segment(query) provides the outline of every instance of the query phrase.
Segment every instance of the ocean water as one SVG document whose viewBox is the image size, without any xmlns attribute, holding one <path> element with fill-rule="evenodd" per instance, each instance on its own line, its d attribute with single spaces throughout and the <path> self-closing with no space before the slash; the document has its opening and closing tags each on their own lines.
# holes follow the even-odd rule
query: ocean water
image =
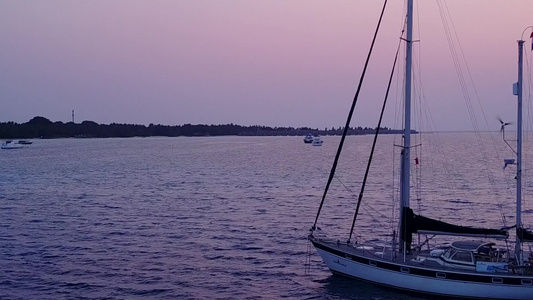
<svg viewBox="0 0 533 300">
<path fill-rule="evenodd" d="M 337 148 L 339 137 L 323 137 L 324 145 L 318 148 L 304 143 L 301 137 L 186 137 L 178 138 L 75 139 L 37 140 L 21 150 L 0 150 L 0 299 L 418 299 L 425 297 L 395 291 L 332 275 L 307 241 L 307 235 L 313 223 Z M 494 220 L 500 225 L 500 214 L 506 215 L 509 223 L 513 221 L 513 174 L 505 170 L 494 152 L 506 152 L 506 147 L 499 144 L 484 157 L 468 134 L 448 134 L 441 138 L 441 144 L 414 154 L 427 167 L 413 169 L 429 178 L 414 195 L 411 206 L 424 211 L 431 216 L 441 214 L 447 221 L 460 221 L 465 225 L 488 225 Z M 397 185 L 392 184 L 399 136 L 385 136 L 380 142 L 365 192 L 364 203 L 355 238 L 385 238 L 394 222 L 392 214 L 385 212 L 394 202 Z M 346 238 L 372 140 L 372 136 L 352 136 L 347 138 L 345 153 L 318 223 L 320 227 Z M 531 219 L 531 210 L 526 200 L 524 220 Z M 488 184 L 480 180 L 491 171 L 495 174 Z M 488 171 L 481 164 L 497 165 Z M 441 162 L 449 166 L 441 168 L 432 165 Z M 446 155 L 442 160 L 435 157 L 437 152 Z M 451 176 L 452 180 L 444 181 L 446 174 Z M 427 204 L 416 198 L 429 199 Z"/>
</svg>

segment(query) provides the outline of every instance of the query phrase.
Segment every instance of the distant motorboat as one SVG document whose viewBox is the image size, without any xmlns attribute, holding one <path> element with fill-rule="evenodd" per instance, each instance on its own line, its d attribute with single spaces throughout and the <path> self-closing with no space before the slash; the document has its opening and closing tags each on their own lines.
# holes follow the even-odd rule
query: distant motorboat
<svg viewBox="0 0 533 300">
<path fill-rule="evenodd" d="M 1 144 L 1 149 L 19 149 L 24 147 L 20 144 L 14 142 L 10 140 L 8 140 Z"/>
<path fill-rule="evenodd" d="M 20 140 L 19 139 L 18 144 L 28 145 L 33 143 L 32 141 L 26 140 Z"/>
<path fill-rule="evenodd" d="M 313 135 L 311 134 L 307 134 L 304 138 L 304 140 L 303 138 L 304 143 L 312 143 L 314 139 Z"/>
<path fill-rule="evenodd" d="M 312 143 L 313 146 L 322 146 L 323 142 L 323 140 L 321 140 L 321 138 L 317 136 L 318 137 L 314 137 Z"/>
</svg>

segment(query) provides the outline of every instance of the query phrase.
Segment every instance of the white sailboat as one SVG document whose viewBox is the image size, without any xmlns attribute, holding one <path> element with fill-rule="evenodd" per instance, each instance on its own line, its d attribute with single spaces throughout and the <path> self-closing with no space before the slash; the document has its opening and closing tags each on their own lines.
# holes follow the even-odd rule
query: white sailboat
<svg viewBox="0 0 533 300">
<path fill-rule="evenodd" d="M 411 129 L 411 49 L 413 41 L 413 0 L 407 0 L 406 37 L 402 39 L 406 42 L 405 96 L 404 128 L 401 160 L 399 226 L 399 234 L 392 233 L 392 243 L 386 247 L 351 241 L 352 232 L 346 243 L 324 235 L 317 224 L 327 191 L 335 170 L 336 159 L 314 223 L 308 238 L 332 273 L 398 289 L 443 296 L 488 299 L 533 299 L 533 267 L 522 251 L 522 242 L 533 242 L 533 234 L 524 228 L 521 219 L 522 131 L 522 50 L 524 41 L 518 41 L 519 49 L 519 64 L 518 81 L 515 85 L 515 93 L 518 97 L 518 106 L 516 163 L 512 159 L 504 162 L 516 164 L 517 189 L 516 196 L 516 224 L 510 228 L 496 229 L 476 228 L 454 225 L 415 214 L 410 206 L 410 197 Z M 423 234 L 474 237 L 487 240 L 483 242 L 468 242 L 460 240 L 442 248 L 422 250 L 422 244 L 414 245 L 413 234 Z M 514 251 L 507 251 L 497 248 L 491 239 L 508 239 L 510 229 L 516 229 Z M 347 128 L 355 105 L 353 104 L 347 123 Z M 338 157 L 344 141 L 343 135 L 337 155 Z M 363 191 L 361 191 L 356 211 L 356 217 Z"/>
</svg>

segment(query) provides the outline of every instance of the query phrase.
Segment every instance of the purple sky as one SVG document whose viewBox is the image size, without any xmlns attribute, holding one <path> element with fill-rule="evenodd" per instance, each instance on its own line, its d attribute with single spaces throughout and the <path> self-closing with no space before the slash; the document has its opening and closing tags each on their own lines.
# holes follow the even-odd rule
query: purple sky
<svg viewBox="0 0 533 300">
<path fill-rule="evenodd" d="M 72 109 L 76 114 L 76 122 L 90 120 L 105 124 L 116 122 L 121 123 L 178 125 L 187 123 L 283 126 L 338 127 L 344 125 L 383 2 L 372 0 L 351 1 L 267 0 L 173 0 L 13 1 L 0 1 L 0 38 L 2 45 L 0 59 L 0 121 L 26 122 L 37 114 L 55 121 L 70 122 Z M 533 24 L 533 0 L 449 0 L 443 3 L 449 10 L 486 116 L 492 129 L 498 129 L 497 115 L 509 121 L 515 119 L 512 83 L 516 81 L 517 41 L 526 27 Z M 414 20 L 421 28 L 416 53 L 420 53 L 420 74 L 425 101 L 438 130 L 472 130 L 471 122 L 456 77 L 436 2 L 426 0 L 414 5 L 422 13 Z M 375 126 L 398 40 L 403 11 L 403 1 L 393 0 L 389 4 L 352 126 Z M 384 126 L 398 128 L 402 125 L 394 121 L 395 105 L 391 103 Z M 529 30 L 525 34 L 527 58 L 531 58 Z M 396 81 L 391 96 L 395 102 L 397 92 Z M 478 116 L 478 122 L 484 125 L 484 120 Z M 472 93 L 473 105 L 478 105 Z"/>
</svg>

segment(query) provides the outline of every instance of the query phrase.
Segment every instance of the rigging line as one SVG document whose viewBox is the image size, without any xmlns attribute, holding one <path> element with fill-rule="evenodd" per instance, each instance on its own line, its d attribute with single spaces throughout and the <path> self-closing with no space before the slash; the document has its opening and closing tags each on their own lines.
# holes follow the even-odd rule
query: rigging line
<svg viewBox="0 0 533 300">
<path fill-rule="evenodd" d="M 394 123 L 397 127 L 400 123 L 400 128 L 404 127 L 404 120 L 403 116 L 404 108 L 404 102 L 400 100 L 400 101 L 397 100 L 395 110 L 394 117 L 395 115 Z M 397 76 L 396 87 L 396 94 L 395 99 L 401 99 L 399 95 L 405 95 L 405 77 Z M 403 17 L 402 23 L 403 25 L 400 36 L 403 37 L 405 33 L 407 25 L 407 5 L 406 0 L 404 4 L 404 9 L 402 13 Z M 393 145 L 400 144 L 397 140 L 397 135 L 394 134 Z M 402 57 L 406 57 L 406 53 L 402 52 Z M 399 68 L 402 62 L 398 62 L 398 66 Z M 399 139 L 403 140 L 403 136 Z M 399 82 L 403 79 L 403 82 Z M 404 51 L 403 49 L 400 51 Z M 394 162 L 397 160 L 393 160 Z"/>
<path fill-rule="evenodd" d="M 475 132 L 477 134 L 479 130 L 477 124 L 474 114 L 465 80 L 464 79 L 462 70 L 458 55 L 455 49 L 454 43 L 450 28 L 447 21 L 445 12 L 440 1 L 437 1 L 439 12 L 444 29 L 453 63 L 457 76 L 462 93 L 465 99 L 465 103 Z"/>
<path fill-rule="evenodd" d="M 527 95 L 525 98 L 525 103 L 527 107 L 528 115 L 529 116 L 526 120 L 526 132 L 528 132 L 528 129 L 531 128 L 531 91 L 532 87 L 531 56 L 532 51 L 525 51 L 525 56 L 524 54 L 525 59 L 527 79 L 528 81 L 527 87 L 528 87 L 526 91 Z M 522 161 L 522 170 L 524 178 L 525 174 L 529 167 L 527 163 L 529 160 L 530 154 L 529 156 L 528 151 L 524 151 L 523 154 L 524 158 Z M 523 198 L 525 204 L 527 197 L 529 194 L 527 188 L 523 194 L 524 200 Z M 530 135 L 524 134 L 526 139 L 525 141 L 527 144 L 530 140 Z M 532 33 L 533 35 L 533 28 Z"/>
<path fill-rule="evenodd" d="M 363 206 L 362 207 L 366 214 L 370 216 L 373 221 L 376 222 L 379 227 L 384 227 L 379 219 L 378 219 L 369 211 L 371 210 L 375 213 L 379 215 L 384 219 L 385 219 L 389 218 L 369 204 L 368 206 L 370 209 L 370 210 Z M 336 176 L 335 175 L 335 180 L 336 178 L 343 187 L 355 198 L 355 194 L 353 193 L 351 189 L 346 186 L 343 181 L 342 181 Z"/>
<path fill-rule="evenodd" d="M 413 98 L 417 99 L 418 106 L 419 122 L 419 128 L 423 128 L 422 124 L 426 121 L 426 122 L 430 131 L 435 131 L 434 120 L 428 107 L 423 100 L 425 98 L 421 76 L 421 60 L 419 55 L 417 60 L 413 60 L 413 68 L 419 72 L 417 77 L 417 73 L 413 72 L 413 77 L 417 79 L 412 81 L 416 86 L 414 90 L 417 95 Z M 418 165 L 417 169 L 414 169 L 417 179 L 416 187 L 417 191 L 417 198 L 418 210 L 421 211 L 422 209 L 420 200 L 423 194 L 422 189 L 422 165 Z M 422 137 L 430 139 L 432 135 L 421 132 L 415 136 L 419 141 L 420 147 L 416 147 L 415 150 L 419 159 L 423 159 L 422 144 Z M 444 164 L 444 168 L 447 174 L 451 174 L 451 173 L 446 164 Z M 436 147 L 442 152 L 444 147 Z M 419 49 L 422 47 L 422 43 L 418 44 Z"/>
<path fill-rule="evenodd" d="M 335 180 L 336 178 L 342 186 L 355 198 L 356 198 L 356 196 L 354 192 L 344 184 L 344 182 L 340 180 L 337 176 L 335 176 Z M 372 206 L 370 205 L 367 206 L 373 211 L 373 212 L 378 214 L 384 219 L 388 219 L 388 217 Z M 378 219 L 377 219 L 370 214 L 368 215 L 371 215 L 373 219 L 379 223 L 378 225 L 382 225 L 381 224 Z M 363 207 L 364 211 L 368 213 L 370 211 Z"/>
<path fill-rule="evenodd" d="M 390 219 L 391 221 L 389 225 L 391 229 L 395 227 L 395 217 L 398 215 L 396 209 L 399 202 L 400 201 L 397 201 L 399 197 L 399 191 L 395 183 L 396 183 L 396 178 L 397 174 L 396 169 L 396 151 L 392 151 L 392 159 L 393 163 L 392 174 L 392 181 L 391 208 L 392 206 Z M 397 229 L 399 232 L 399 221 L 397 224 Z"/>
<path fill-rule="evenodd" d="M 450 51 L 452 59 L 459 83 L 467 108 L 474 130 L 477 136 L 479 131 L 473 108 L 470 99 L 470 97 L 464 77 L 458 55 L 455 49 L 454 43 L 450 28 L 447 21 L 445 12 L 440 1 L 437 1 L 439 12 L 444 29 Z"/>
<path fill-rule="evenodd" d="M 418 128 L 421 132 L 422 126 L 422 119 L 420 116 L 422 115 L 421 94 L 417 89 L 422 87 L 422 62 L 421 55 L 416 55 L 414 62 L 416 66 L 413 71 L 414 96 L 414 106 L 418 108 L 418 113 L 416 109 L 412 110 L 419 115 L 418 122 Z M 416 187 L 415 189 L 416 197 L 416 201 L 418 212 L 422 211 L 421 201 L 422 181 L 422 164 L 415 164 L 415 168 L 413 168 Z M 422 141 L 423 133 L 419 132 L 414 138 L 416 140 L 415 144 L 420 145 L 419 147 L 415 147 L 415 159 L 422 159 Z M 422 40 L 422 32 L 420 22 L 420 14 L 417 14 L 418 34 L 418 40 Z M 417 43 L 416 48 L 412 50 L 418 49 L 418 53 L 422 53 L 422 43 Z M 417 1 L 417 10 L 420 11 L 419 6 L 420 2 Z M 417 73 L 420 76 L 416 76 Z"/>
<path fill-rule="evenodd" d="M 471 74 L 469 66 L 465 62 L 465 66 L 467 71 L 468 77 L 472 86 L 474 92 L 475 98 L 477 101 L 483 116 L 486 125 L 488 129 L 489 128 L 489 124 L 486 117 L 483 107 L 481 104 L 480 98 L 475 84 L 474 83 L 473 78 Z M 460 52 L 462 56 L 464 61 L 466 61 L 464 58 L 464 53 L 463 51 L 460 43 L 458 43 L 459 51 Z M 490 134 L 491 139 L 493 143 L 495 150 L 497 150 L 496 143 L 494 138 L 492 134 Z M 452 20 L 451 24 L 453 31 L 456 37 L 457 35 L 456 30 Z M 446 9 L 451 22 L 451 16 L 448 8 L 446 2 L 444 2 L 445 4 Z M 500 159 L 500 157 L 498 154 L 498 159 Z M 494 152 L 498 153 L 500 152 L 496 151 Z M 492 178 L 492 173 L 491 176 Z"/>
<path fill-rule="evenodd" d="M 395 68 L 399 53 L 401 44 L 401 39 L 400 39 L 393 64 L 386 92 L 384 101 L 382 107 L 380 116 L 374 137 L 372 147 L 368 161 L 360 193 L 359 193 L 357 205 L 352 224 L 348 240 L 349 245 L 352 236 L 355 223 L 359 211 L 360 205 L 362 201 L 364 190 L 368 176 L 372 160 L 374 154 L 375 148 L 385 109 L 392 82 L 394 75 Z"/>
<path fill-rule="evenodd" d="M 385 228 L 385 227 L 379 219 L 378 219 L 372 214 L 370 212 L 367 208 L 363 206 L 362 208 L 365 212 L 366 214 L 370 216 L 373 221 L 381 228 Z M 384 215 L 380 213 L 380 215 L 381 215 L 383 216 Z M 371 207 L 370 205 L 369 207 Z"/>
<path fill-rule="evenodd" d="M 477 137 L 479 132 L 472 105 L 470 100 L 468 91 L 459 60 L 454 44 L 453 39 L 449 25 L 447 21 L 445 9 L 444 11 L 441 1 L 437 1 L 439 12 L 445 33 L 452 58 L 452 59 L 459 83 L 465 102 L 467 109 L 474 131 L 474 132 Z M 473 218 L 474 216 L 472 210 L 469 210 Z"/>
<path fill-rule="evenodd" d="M 420 120 L 425 120 L 431 130 L 429 131 L 435 131 L 434 122 L 433 116 L 432 116 L 430 111 L 426 104 L 424 107 L 423 97 L 425 99 L 424 92 L 422 86 L 422 82 L 419 76 L 419 80 L 414 80 L 414 84 L 418 83 L 420 84 L 419 89 L 420 87 L 420 94 L 415 98 L 419 100 L 420 107 L 419 105 L 420 113 L 419 111 L 421 117 Z M 443 165 L 446 174 L 451 174 L 447 164 Z M 438 149 L 441 154 L 444 148 L 445 147 L 437 147 L 437 151 Z M 417 182 L 417 188 L 421 188 L 422 181 Z M 417 192 L 417 197 L 421 197 L 422 191 Z M 430 139 L 433 136 L 430 134 L 428 135 L 423 135 Z M 421 172 L 417 168 L 417 176 L 419 176 Z M 416 152 L 423 150 L 417 148 Z M 416 68 L 416 69 L 420 69 L 419 64 Z M 416 63 L 415 59 L 413 62 Z M 425 116 L 425 119 L 423 117 L 421 116 Z M 421 132 L 420 136 L 423 134 Z M 426 111 L 426 114 L 423 112 Z M 422 155 L 422 152 L 419 153 Z M 416 77 L 416 73 L 414 76 Z"/>
<path fill-rule="evenodd" d="M 476 99 L 485 123 L 487 129 L 490 128 L 487 119 L 485 112 L 481 103 L 480 98 L 469 67 L 464 57 L 464 53 L 460 43 L 458 39 L 458 35 L 451 17 L 446 1 L 444 1 L 445 9 L 450 20 L 451 26 L 455 35 L 457 38 L 459 51 L 463 58 L 463 61 L 465 61 L 465 65 L 468 77 L 474 93 L 475 99 Z M 484 165 L 487 176 L 492 188 L 494 195 L 499 195 L 498 191 L 496 188 L 496 180 L 494 179 L 494 175 L 488 167 L 486 163 Z M 489 134 L 495 152 L 497 156 L 498 160 L 502 160 L 498 150 L 497 144 L 494 136 L 489 129 Z M 503 211 L 503 204 L 500 199 L 500 197 L 496 197 L 502 220 L 504 226 L 506 226 L 506 220 L 505 215 Z M 481 134 L 478 134 L 478 144 L 480 145 L 480 149 L 485 162 L 488 161 L 488 156 L 484 150 L 485 148 L 481 145 L 482 139 L 483 141 Z M 507 186 L 510 187 L 508 180 L 506 180 Z M 468 100 L 470 102 L 470 96 Z M 477 119 L 476 121 L 476 127 L 477 125 Z"/>
<path fill-rule="evenodd" d="M 459 56 L 456 52 L 452 38 L 452 30 L 456 37 L 459 50 L 459 52 L 462 56 L 465 63 L 466 69 L 469 76 L 471 85 L 473 86 L 474 92 L 486 124 L 488 129 L 488 123 L 476 89 L 468 65 L 465 60 L 461 45 L 458 40 L 458 36 L 456 31 L 447 6 L 446 1 L 444 1 L 444 9 L 441 1 L 437 1 L 438 6 L 448 42 L 451 52 L 463 95 L 467 106 L 471 121 L 474 128 L 474 132 L 477 138 L 476 140 L 483 158 L 483 161 L 488 162 L 488 157 L 482 144 L 483 139 L 481 135 L 473 107 L 472 102 L 463 73 L 461 65 L 459 62 Z M 486 164 L 483 164 L 490 183 L 495 195 L 499 194 L 496 191 L 494 176 Z M 496 197 L 500 211 L 501 218 L 504 225 L 506 224 L 504 213 L 502 208 L 503 206 L 498 196 Z M 496 143 L 492 134 L 490 134 L 495 150 L 497 150 Z M 446 20 L 446 14 L 451 22 L 451 30 Z"/>
<path fill-rule="evenodd" d="M 394 111 L 394 124 L 398 127 L 403 128 L 404 124 L 403 111 L 404 103 L 402 98 L 405 93 L 405 76 L 397 76 L 395 86 L 395 95 L 396 103 Z M 402 14 L 403 17 L 400 24 L 402 29 L 401 30 L 400 36 L 402 39 L 406 31 L 407 23 L 407 1 L 405 0 L 404 2 Z M 395 158 L 394 151 L 392 151 L 393 171 L 393 179 L 395 178 L 395 169 L 394 165 L 397 160 Z M 394 135 L 392 145 L 396 145 L 402 143 L 398 141 L 398 135 Z M 406 56 L 404 49 L 400 49 L 402 57 Z M 397 61 L 397 67 L 400 68 L 402 63 L 401 61 Z M 393 191 L 395 181 L 393 180 Z M 403 141 L 403 136 L 399 138 Z M 392 203 L 395 203 L 394 198 Z"/>
<path fill-rule="evenodd" d="M 336 170 L 336 168 L 343 146 L 345 139 L 353 114 L 363 82 L 368 64 L 371 56 L 372 52 L 383 17 L 386 8 L 387 0 L 385 0 L 383 6 L 379 20 L 372 41 L 366 60 L 360 80 L 352 104 L 343 132 L 339 145 L 329 177 L 322 198 L 315 220 L 313 225 L 312 230 L 316 229 L 316 225 L 328 191 L 334 175 Z"/>
<path fill-rule="evenodd" d="M 436 131 L 435 122 L 433 116 L 429 107 L 424 100 L 426 98 L 422 83 L 420 79 L 414 82 L 419 82 L 419 92 L 418 101 L 420 112 L 420 128 L 424 128 L 423 124 L 428 127 L 429 132 L 421 132 L 417 135 L 420 135 L 420 147 L 415 148 L 420 152 L 419 158 L 423 160 L 422 145 L 422 134 L 430 146 L 431 145 L 435 145 L 437 147 L 434 147 L 437 152 L 439 157 L 444 157 L 445 149 L 441 140 L 440 139 L 438 134 L 434 133 Z M 448 177 L 452 177 L 452 173 L 447 163 L 442 164 L 444 172 Z M 423 193 L 422 189 L 422 185 L 421 178 L 418 187 L 420 190 L 418 194 L 421 199 Z M 418 164 L 418 168 L 420 168 L 419 176 L 421 177 L 422 173 L 422 164 Z M 418 201 L 419 207 L 418 209 L 421 213 L 422 209 L 420 205 L 420 201 Z M 421 67 L 418 66 L 417 69 Z"/>
<path fill-rule="evenodd" d="M 528 118 L 526 118 L 527 122 L 528 129 L 532 127 L 531 112 L 531 108 L 532 80 L 531 75 L 532 77 L 531 60 L 531 55 L 527 55 L 532 52 L 530 51 L 525 51 L 524 55 L 525 59 L 524 59 L 526 66 L 525 70 L 529 69 L 529 72 L 526 72 L 527 76 L 528 82 L 527 96 L 525 97 L 527 106 Z M 529 132 L 529 129 L 524 132 Z M 528 161 L 524 159 L 523 161 Z M 523 86 L 525 86 L 524 83 Z M 533 34 L 533 29 L 532 32 Z"/>
<path fill-rule="evenodd" d="M 392 166 L 392 183 L 391 206 L 394 209 L 391 209 L 391 221 L 389 225 L 392 228 L 394 228 L 395 218 L 399 215 L 396 211 L 399 201 L 398 202 L 399 194 L 399 187 L 396 186 L 396 182 L 400 182 L 398 181 L 396 176 L 400 177 L 399 176 L 396 171 L 398 169 L 396 163 L 400 159 L 396 159 L 396 155 L 395 151 L 391 151 L 393 165 Z M 405 92 L 405 78 L 401 76 L 397 76 L 396 81 L 396 86 L 395 97 L 396 101 L 394 117 L 395 117 L 394 122 L 395 125 L 401 124 L 399 128 L 403 128 L 404 124 L 404 118 L 402 118 L 404 102 L 402 101 L 398 101 L 402 96 Z M 403 37 L 405 33 L 407 24 L 407 3 L 404 3 L 404 9 L 402 13 L 403 18 L 402 19 L 402 28 L 400 36 Z M 394 135 L 392 145 L 396 145 L 402 143 L 397 140 L 398 135 Z M 404 49 L 400 49 L 403 58 L 405 56 Z M 397 67 L 401 67 L 401 61 L 397 61 Z M 399 82 L 403 79 L 403 82 Z M 399 138 L 403 140 L 403 137 Z M 398 225 L 398 231 L 399 229 L 399 223 Z"/>
<path fill-rule="evenodd" d="M 413 59 L 413 70 L 412 74 L 413 78 L 413 99 L 416 101 L 413 101 L 413 107 L 418 108 L 412 110 L 415 114 L 415 118 L 418 122 L 418 127 L 420 131 L 421 127 L 422 116 L 421 103 L 421 93 L 417 90 L 421 88 L 421 76 L 417 76 L 417 74 L 421 74 L 421 55 L 413 55 L 418 59 Z M 421 198 L 422 180 L 421 165 L 417 163 L 414 168 L 411 168 L 412 176 L 415 180 L 413 185 L 415 190 L 417 208 L 420 213 L 421 209 Z M 414 134 L 415 144 L 420 146 L 414 148 L 415 159 L 416 158 L 420 159 L 422 155 L 422 132 L 418 132 L 420 133 L 415 135 Z M 420 43 L 418 43 L 418 47 L 421 47 Z"/>
<path fill-rule="evenodd" d="M 532 74 L 531 55 L 532 51 L 524 51 L 524 61 L 526 66 L 525 71 L 527 75 L 527 85 L 522 84 L 523 87 L 527 86 L 526 95 L 523 99 L 525 105 L 527 110 L 527 116 L 525 119 L 526 127 L 524 132 L 523 130 L 523 137 L 524 145 L 530 144 L 531 138 L 531 133 L 530 129 L 532 128 L 531 120 L 532 116 L 531 107 L 532 81 Z M 529 151 L 523 151 L 522 153 L 523 157 L 522 162 L 522 174 L 523 178 L 528 178 L 529 174 L 530 175 L 528 162 L 530 157 Z M 522 193 L 523 209 L 525 205 L 529 205 L 527 199 L 531 196 L 531 192 L 529 188 L 525 188 Z M 525 222 L 522 222 L 524 227 L 525 227 Z M 532 33 L 533 35 L 533 28 Z"/>
</svg>

